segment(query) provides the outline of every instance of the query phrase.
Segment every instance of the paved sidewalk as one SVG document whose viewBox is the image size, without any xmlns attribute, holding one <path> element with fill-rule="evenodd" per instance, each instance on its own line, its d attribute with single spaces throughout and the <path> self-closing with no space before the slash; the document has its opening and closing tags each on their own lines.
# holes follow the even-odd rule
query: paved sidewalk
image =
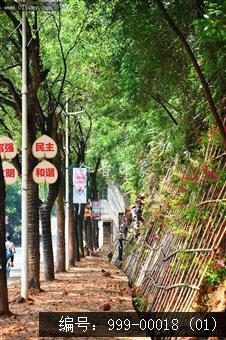
<svg viewBox="0 0 226 340">
<path fill-rule="evenodd" d="M 131 300 L 131 293 L 128 285 L 128 281 L 124 274 L 114 266 L 107 262 L 107 258 L 105 254 L 100 253 L 98 257 L 88 257 L 84 259 L 67 273 L 56 274 L 56 280 L 52 282 L 46 282 L 42 281 L 41 286 L 44 291 L 43 293 L 30 295 L 32 300 L 26 303 L 18 304 L 17 299 L 20 293 L 20 288 L 18 283 L 10 285 L 9 290 L 10 309 L 14 316 L 3 318 L 0 317 L 0 340 L 24 340 L 38 339 L 38 311 L 81 312 L 92 312 L 99 311 L 100 304 L 104 302 L 109 302 L 111 307 L 110 311 L 126 312 L 127 311 L 134 311 Z"/>
</svg>

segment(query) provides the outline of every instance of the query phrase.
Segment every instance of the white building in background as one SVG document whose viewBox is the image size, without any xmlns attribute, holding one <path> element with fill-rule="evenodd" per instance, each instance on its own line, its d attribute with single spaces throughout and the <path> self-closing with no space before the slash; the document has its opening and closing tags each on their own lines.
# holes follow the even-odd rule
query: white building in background
<svg viewBox="0 0 226 340">
<path fill-rule="evenodd" d="M 124 214 L 126 206 L 125 201 L 122 195 L 117 187 L 113 183 L 109 183 L 107 188 L 107 192 L 106 199 L 101 199 L 101 219 L 98 223 L 99 229 L 99 244 L 100 248 L 114 241 L 118 233 L 119 227 L 119 218 L 121 214 Z"/>
</svg>

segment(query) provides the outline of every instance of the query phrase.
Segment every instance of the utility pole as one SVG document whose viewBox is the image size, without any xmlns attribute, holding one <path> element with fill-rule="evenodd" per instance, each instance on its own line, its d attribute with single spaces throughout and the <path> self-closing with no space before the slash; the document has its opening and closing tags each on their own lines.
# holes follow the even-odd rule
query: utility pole
<svg viewBox="0 0 226 340">
<path fill-rule="evenodd" d="M 66 269 L 67 271 L 70 267 L 70 247 L 71 243 L 70 236 L 70 218 L 69 220 L 70 212 L 70 198 L 69 191 L 70 193 L 69 180 L 69 155 L 70 151 L 69 146 L 69 115 L 75 115 L 84 112 L 84 110 L 82 110 L 75 112 L 69 112 L 68 103 L 68 98 L 66 101 L 66 114 L 65 135 L 65 226 L 66 246 Z"/>
<path fill-rule="evenodd" d="M 70 266 L 70 226 L 69 217 L 70 213 L 69 194 L 69 123 L 68 104 L 68 100 L 67 98 L 66 107 L 66 121 L 65 142 L 65 226 L 66 246 L 66 270 L 68 270 Z"/>
<path fill-rule="evenodd" d="M 22 213 L 22 262 L 21 285 L 21 297 L 27 300 L 28 298 L 28 166 L 27 143 L 27 35 L 26 14 L 26 10 L 25 5 L 22 11 L 22 201 L 21 205 Z"/>
</svg>

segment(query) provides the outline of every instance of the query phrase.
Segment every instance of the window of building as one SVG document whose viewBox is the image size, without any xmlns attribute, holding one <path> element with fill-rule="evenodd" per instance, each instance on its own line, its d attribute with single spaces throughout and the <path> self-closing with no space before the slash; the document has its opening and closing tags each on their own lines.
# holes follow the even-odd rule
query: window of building
<svg viewBox="0 0 226 340">
<path fill-rule="evenodd" d="M 99 199 L 103 200 L 107 200 L 108 198 L 108 187 L 106 186 L 101 188 L 100 187 L 99 194 Z"/>
</svg>

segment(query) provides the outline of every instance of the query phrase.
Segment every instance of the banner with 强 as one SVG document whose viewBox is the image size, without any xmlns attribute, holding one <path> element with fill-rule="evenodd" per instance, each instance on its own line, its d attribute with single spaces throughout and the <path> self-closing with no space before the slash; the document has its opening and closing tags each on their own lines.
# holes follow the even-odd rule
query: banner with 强
<svg viewBox="0 0 226 340">
<path fill-rule="evenodd" d="M 87 169 L 85 168 L 73 168 L 73 203 L 76 204 L 86 204 L 87 202 Z"/>
</svg>

